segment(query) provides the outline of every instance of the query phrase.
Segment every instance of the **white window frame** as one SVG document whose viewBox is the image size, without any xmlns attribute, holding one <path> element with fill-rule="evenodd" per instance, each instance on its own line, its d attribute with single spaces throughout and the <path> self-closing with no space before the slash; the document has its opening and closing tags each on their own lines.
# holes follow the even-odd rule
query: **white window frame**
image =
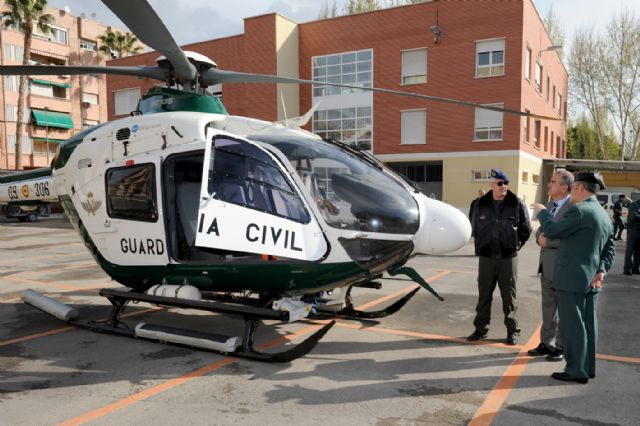
<svg viewBox="0 0 640 426">
<path fill-rule="evenodd" d="M 483 170 L 472 170 L 471 173 L 471 181 L 474 182 L 490 182 L 491 180 L 491 170 L 489 169 L 485 169 Z"/>
<path fill-rule="evenodd" d="M 96 105 L 99 104 L 99 95 L 97 94 L 90 93 L 86 92 L 82 92 L 82 103 L 86 102 L 90 104 Z"/>
<path fill-rule="evenodd" d="M 127 115 L 136 109 L 137 103 L 141 97 L 141 91 L 140 87 L 132 87 L 134 88 L 129 88 L 117 90 L 113 91 L 114 111 L 114 115 L 118 116 L 121 115 Z M 129 92 L 129 95 L 127 99 L 127 106 L 123 108 L 118 108 L 118 103 L 117 99 L 118 93 Z M 137 91 L 137 97 L 134 104 L 130 96 L 134 91 Z M 126 112 L 122 109 L 128 109 Z M 134 105 L 132 107 L 132 102 Z"/>
<path fill-rule="evenodd" d="M 489 142 L 502 141 L 504 138 L 504 113 L 480 108 L 476 108 L 474 118 L 474 131 L 473 142 Z M 478 120 L 483 118 L 490 121 L 497 120 L 497 114 L 500 114 L 500 126 L 495 125 L 483 126 L 479 126 Z M 484 104 L 484 106 L 488 106 L 501 108 L 505 107 L 503 103 L 495 103 L 493 104 Z M 500 132 L 500 138 L 490 137 L 492 132 L 499 132 Z M 487 132 L 487 137 L 485 138 L 478 137 L 479 132 Z M 481 116 L 482 114 L 487 115 L 494 114 L 496 115 L 489 120 L 489 117 L 479 117 L 479 113 Z"/>
<path fill-rule="evenodd" d="M 492 39 L 482 40 L 476 40 L 476 57 L 475 78 L 481 78 L 498 77 L 506 75 L 505 68 L 505 62 L 506 48 L 505 37 Z M 484 53 L 489 53 L 489 63 L 485 65 L 480 65 L 480 54 Z M 494 62 L 494 53 L 502 51 L 502 62 Z M 485 69 L 489 69 L 489 73 L 486 75 L 481 75 L 481 70 Z"/>
<path fill-rule="evenodd" d="M 535 83 L 535 88 L 537 92 L 541 95 L 542 95 L 542 87 L 543 81 L 542 83 L 543 73 L 543 67 L 540 61 L 536 61 Z"/>
<path fill-rule="evenodd" d="M 524 140 L 523 138 L 524 143 L 529 144 L 531 143 L 531 139 L 530 135 L 531 131 L 530 125 L 531 123 L 530 116 L 525 116 L 523 117 L 524 121 L 523 131 L 524 133 Z M 530 113 L 530 111 L 528 108 L 524 108 L 526 113 Z"/>
<path fill-rule="evenodd" d="M 79 44 L 80 49 L 95 52 L 97 51 L 97 42 L 95 41 L 84 39 L 80 39 Z"/>
<path fill-rule="evenodd" d="M 527 45 L 525 55 L 525 70 L 524 75 L 525 79 L 529 82 L 531 82 L 531 69 L 532 49 L 531 47 Z"/>
<path fill-rule="evenodd" d="M 322 85 L 323 82 L 346 84 L 372 88 L 374 79 L 374 54 L 373 49 L 361 49 L 363 50 L 340 52 L 333 54 L 315 56 L 311 58 L 311 65 L 312 79 L 318 83 L 311 85 L 311 93 L 313 98 L 354 94 L 363 92 L 362 90 Z M 368 73 L 369 79 L 364 79 Z M 369 60 L 364 57 L 369 55 Z"/>
<path fill-rule="evenodd" d="M 420 48 L 401 50 L 401 80 L 400 84 L 403 85 L 422 84 L 427 83 L 427 76 L 428 52 L 426 47 Z M 422 59 L 424 59 L 424 63 L 422 63 Z M 421 56 L 423 52 L 424 57 Z"/>
<path fill-rule="evenodd" d="M 400 110 L 401 133 L 400 144 L 403 145 L 425 145 L 427 142 L 427 109 L 422 109 Z M 420 126 L 422 123 L 416 123 L 419 127 L 415 127 L 415 131 L 410 132 L 405 126 L 408 122 L 411 118 L 416 119 L 422 119 L 424 125 Z"/>
</svg>

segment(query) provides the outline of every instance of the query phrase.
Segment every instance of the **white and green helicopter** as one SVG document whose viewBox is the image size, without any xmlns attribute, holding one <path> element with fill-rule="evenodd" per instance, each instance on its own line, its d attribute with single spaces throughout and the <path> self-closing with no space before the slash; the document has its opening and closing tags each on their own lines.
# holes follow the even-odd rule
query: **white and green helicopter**
<svg viewBox="0 0 640 426">
<path fill-rule="evenodd" d="M 0 74 L 46 75 L 99 73 L 131 75 L 159 80 L 174 88 L 154 88 L 140 100 L 137 110 L 129 117 L 84 130 L 60 145 L 50 168 L 0 177 L 0 194 L 11 202 L 59 200 L 69 219 L 102 269 L 113 279 L 129 288 L 99 290 L 114 306 L 110 321 L 100 323 L 82 320 L 74 309 L 30 290 L 23 294 L 24 301 L 62 320 L 93 330 L 148 338 L 262 360 L 287 361 L 307 353 L 334 323 L 330 322 L 303 342 L 281 353 L 260 353 L 252 345 L 259 320 L 298 321 L 308 316 L 372 318 L 388 315 L 400 309 L 416 292 L 410 293 L 382 311 L 362 312 L 353 308 L 350 294 L 353 287 L 379 288 L 383 273 L 406 275 L 438 297 L 433 288 L 405 263 L 414 255 L 447 253 L 461 248 L 470 239 L 471 227 L 465 215 L 456 208 L 423 195 L 414 185 L 369 155 L 301 129 L 245 117 L 229 115 L 219 99 L 206 94 L 206 87 L 222 83 L 314 83 L 308 80 L 221 70 L 213 61 L 197 53 L 182 51 L 146 0 L 102 0 L 142 41 L 162 54 L 156 67 L 36 66 L 0 66 Z M 142 323 L 130 328 L 119 319 L 129 301 L 197 309 L 244 317 L 244 336 L 219 336 Z M 474 103 L 378 88 L 367 88 L 377 92 L 479 107 Z M 489 107 L 501 111 L 523 115 L 528 113 Z"/>
</svg>

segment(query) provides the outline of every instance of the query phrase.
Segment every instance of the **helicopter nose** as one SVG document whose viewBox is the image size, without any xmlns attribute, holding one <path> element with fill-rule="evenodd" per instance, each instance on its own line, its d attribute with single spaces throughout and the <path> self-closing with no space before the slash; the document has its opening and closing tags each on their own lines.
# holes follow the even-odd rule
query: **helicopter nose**
<svg viewBox="0 0 640 426">
<path fill-rule="evenodd" d="M 471 225 L 466 215 L 456 208 L 448 204 L 427 197 L 423 194 L 417 194 L 416 199 L 419 205 L 421 218 L 421 224 L 414 241 L 415 248 L 413 254 L 441 254 L 451 252 L 462 248 L 469 240 L 471 236 Z"/>
</svg>

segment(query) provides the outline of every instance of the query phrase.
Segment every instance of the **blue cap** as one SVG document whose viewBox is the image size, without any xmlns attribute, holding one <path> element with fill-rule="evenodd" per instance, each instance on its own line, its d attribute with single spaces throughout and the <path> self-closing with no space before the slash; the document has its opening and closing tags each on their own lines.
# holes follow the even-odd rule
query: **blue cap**
<svg viewBox="0 0 640 426">
<path fill-rule="evenodd" d="M 509 179 L 508 177 L 502 170 L 498 169 L 492 169 L 491 172 L 491 177 L 495 179 L 499 179 L 503 180 L 506 184 L 509 184 Z"/>
</svg>

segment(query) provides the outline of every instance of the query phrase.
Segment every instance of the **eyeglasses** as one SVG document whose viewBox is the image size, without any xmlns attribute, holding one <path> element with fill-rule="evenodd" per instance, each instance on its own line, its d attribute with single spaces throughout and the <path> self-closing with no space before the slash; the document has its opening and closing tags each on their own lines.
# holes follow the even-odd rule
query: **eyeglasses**
<svg viewBox="0 0 640 426">
<path fill-rule="evenodd" d="M 496 186 L 507 186 L 508 184 L 507 182 L 501 181 L 497 181 L 499 182 L 495 182 Z"/>
</svg>

